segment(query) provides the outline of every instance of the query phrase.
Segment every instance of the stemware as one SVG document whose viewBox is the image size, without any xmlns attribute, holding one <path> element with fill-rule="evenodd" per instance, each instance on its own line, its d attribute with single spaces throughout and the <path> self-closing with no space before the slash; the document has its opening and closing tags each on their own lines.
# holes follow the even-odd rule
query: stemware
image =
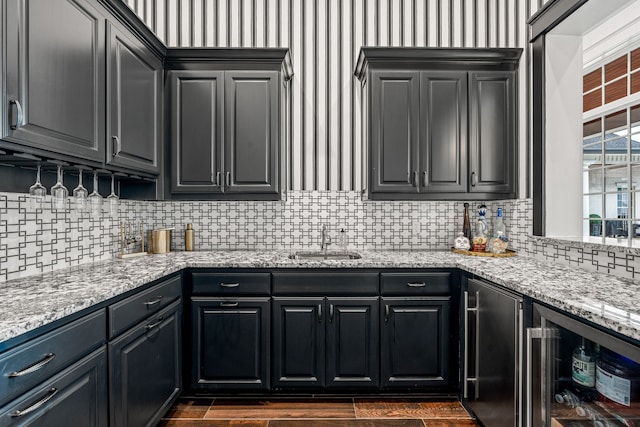
<svg viewBox="0 0 640 427">
<path fill-rule="evenodd" d="M 114 175 L 112 173 L 111 178 L 111 193 L 107 197 L 108 211 L 111 217 L 116 217 L 118 213 L 119 198 L 115 191 L 114 179 Z"/>
<path fill-rule="evenodd" d="M 29 189 L 29 209 L 35 210 L 41 208 L 44 202 L 45 197 L 47 192 L 46 187 L 43 186 L 40 181 L 41 177 L 41 166 L 39 163 L 37 166 L 37 172 L 36 181 Z"/>
<path fill-rule="evenodd" d="M 52 210 L 65 210 L 66 208 L 67 199 L 69 195 L 68 189 L 64 186 L 63 181 L 63 170 L 62 165 L 57 165 L 57 181 L 51 189 L 52 203 Z"/>
<path fill-rule="evenodd" d="M 90 212 L 92 217 L 96 218 L 100 217 L 101 213 L 103 198 L 98 191 L 98 178 L 97 171 L 94 171 L 93 178 L 93 191 L 88 197 L 89 206 Z"/>
<path fill-rule="evenodd" d="M 83 185 L 83 168 L 80 167 L 78 168 L 79 172 L 78 185 L 73 191 L 73 195 L 75 202 L 75 208 L 78 213 L 86 212 L 88 208 L 88 203 L 87 199 L 89 194 L 87 189 Z"/>
</svg>

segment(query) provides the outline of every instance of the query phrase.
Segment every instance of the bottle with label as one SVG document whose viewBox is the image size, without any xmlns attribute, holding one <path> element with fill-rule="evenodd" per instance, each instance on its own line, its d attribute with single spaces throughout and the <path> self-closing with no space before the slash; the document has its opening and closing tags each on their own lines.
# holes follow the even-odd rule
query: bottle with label
<svg viewBox="0 0 640 427">
<path fill-rule="evenodd" d="M 346 250 L 348 244 L 346 232 L 344 228 L 341 228 L 338 235 L 337 246 L 338 246 L 340 250 Z"/>
<path fill-rule="evenodd" d="M 188 223 L 185 232 L 185 251 L 193 251 L 194 249 L 194 231 L 191 223 Z"/>
<path fill-rule="evenodd" d="M 633 403 L 637 403 L 640 399 L 640 364 L 608 350 L 604 348 L 596 365 L 596 387 L 600 400 L 621 405 L 625 407 L 631 407 Z"/>
<path fill-rule="evenodd" d="M 497 215 L 494 221 L 494 227 L 492 238 L 490 242 L 490 249 L 492 253 L 496 253 L 498 254 L 505 253 L 508 245 L 508 241 L 506 233 L 506 227 L 503 221 L 503 209 L 498 207 L 497 211 Z"/>
<path fill-rule="evenodd" d="M 478 213 L 478 217 L 476 225 L 476 231 L 473 237 L 472 245 L 474 252 L 485 252 L 489 235 L 489 230 L 488 225 L 486 219 L 486 206 L 483 204 L 479 206 Z"/>
<path fill-rule="evenodd" d="M 584 337 L 581 337 L 580 345 L 574 349 L 572 360 L 572 380 L 578 386 L 591 389 L 595 386 L 596 378 L 596 357 L 595 353 Z"/>
<path fill-rule="evenodd" d="M 469 209 L 469 203 L 464 202 L 464 208 L 463 229 L 462 231 L 463 235 L 467 240 L 470 243 L 472 240 L 472 232 L 470 223 L 469 212 L 468 207 Z"/>
</svg>

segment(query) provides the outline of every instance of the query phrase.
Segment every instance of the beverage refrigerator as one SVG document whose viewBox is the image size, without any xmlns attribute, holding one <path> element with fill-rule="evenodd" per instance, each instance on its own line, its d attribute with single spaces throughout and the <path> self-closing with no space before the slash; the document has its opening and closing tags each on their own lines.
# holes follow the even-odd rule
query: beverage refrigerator
<svg viewBox="0 0 640 427">
<path fill-rule="evenodd" d="M 524 410 L 523 425 L 527 427 L 633 427 L 640 426 L 640 348 L 638 342 L 605 330 L 546 306 L 534 303 L 532 309 L 533 321 L 531 327 L 525 329 L 524 389 L 527 400 Z M 640 319 L 633 319 L 626 313 L 620 313 L 601 305 L 585 308 L 606 316 L 618 316 L 637 323 Z"/>
</svg>

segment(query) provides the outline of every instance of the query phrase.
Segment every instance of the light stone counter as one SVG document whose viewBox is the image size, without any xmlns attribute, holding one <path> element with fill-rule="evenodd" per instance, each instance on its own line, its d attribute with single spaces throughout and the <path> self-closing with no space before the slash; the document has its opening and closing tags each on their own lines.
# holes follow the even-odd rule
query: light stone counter
<svg viewBox="0 0 640 427">
<path fill-rule="evenodd" d="M 125 260 L 115 260 L 85 265 L 0 283 L 0 299 L 2 306 L 0 313 L 0 343 L 59 319 L 185 268 L 385 268 L 459 268 L 550 305 L 620 333 L 636 340 L 640 340 L 640 282 L 549 263 L 543 263 L 527 257 L 497 258 L 464 256 L 444 251 L 358 251 L 363 259 L 343 261 L 304 261 L 288 259 L 289 251 L 212 251 L 208 252 L 176 252 L 160 255 L 153 255 Z"/>
</svg>

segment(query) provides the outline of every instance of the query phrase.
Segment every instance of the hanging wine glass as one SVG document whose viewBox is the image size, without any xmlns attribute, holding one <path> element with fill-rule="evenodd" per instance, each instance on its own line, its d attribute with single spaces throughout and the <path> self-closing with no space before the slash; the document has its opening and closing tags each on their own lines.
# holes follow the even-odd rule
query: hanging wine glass
<svg viewBox="0 0 640 427">
<path fill-rule="evenodd" d="M 28 204 L 30 209 L 34 210 L 42 208 L 47 191 L 45 187 L 40 183 L 41 175 L 41 166 L 39 163 L 37 166 L 37 172 L 36 181 L 29 189 L 29 197 Z"/>
<path fill-rule="evenodd" d="M 67 199 L 69 195 L 68 189 L 63 185 L 63 172 L 62 165 L 58 165 L 57 170 L 57 181 L 51 189 L 52 203 L 52 210 L 66 210 L 66 205 Z"/>
<path fill-rule="evenodd" d="M 98 176 L 96 171 L 94 171 L 93 180 L 93 193 L 89 194 L 88 198 L 90 213 L 93 218 L 99 218 L 101 214 L 103 198 L 98 191 Z"/>
<path fill-rule="evenodd" d="M 117 194 L 115 194 L 114 176 L 112 173 L 111 178 L 111 193 L 107 197 L 108 211 L 111 217 L 117 217 L 118 212 L 119 198 Z"/>
<path fill-rule="evenodd" d="M 88 208 L 88 191 L 83 185 L 83 168 L 80 167 L 78 168 L 79 172 L 78 185 L 73 191 L 73 195 L 75 202 L 75 208 L 78 213 L 86 212 Z"/>
</svg>

